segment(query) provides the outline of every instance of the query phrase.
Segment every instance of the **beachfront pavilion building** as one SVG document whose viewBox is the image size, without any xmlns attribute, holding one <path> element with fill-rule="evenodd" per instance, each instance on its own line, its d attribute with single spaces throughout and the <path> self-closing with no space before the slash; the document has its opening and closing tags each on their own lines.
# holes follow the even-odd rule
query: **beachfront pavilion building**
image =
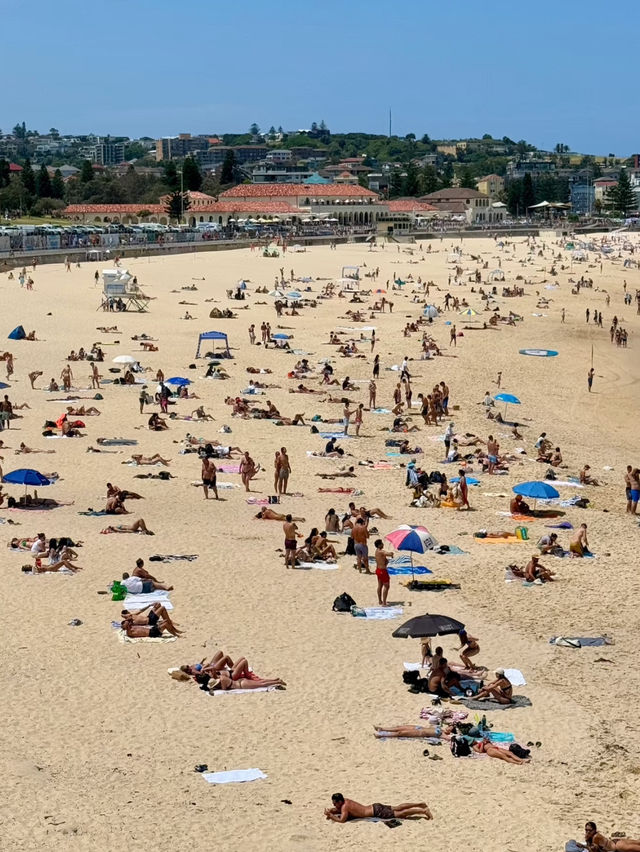
<svg viewBox="0 0 640 852">
<path fill-rule="evenodd" d="M 380 211 L 377 221 L 377 228 L 379 233 L 394 234 L 400 234 L 428 227 L 428 221 L 438 217 L 438 209 L 434 206 L 420 201 L 416 198 L 390 200 L 381 205 L 384 209 Z"/>
<path fill-rule="evenodd" d="M 465 188 L 459 188 L 451 187 L 434 192 L 420 198 L 421 201 L 433 206 L 438 210 L 441 218 L 464 218 L 471 225 L 480 225 L 495 224 L 503 222 L 505 218 L 505 206 L 494 204 L 488 196 L 476 190 Z"/>
</svg>

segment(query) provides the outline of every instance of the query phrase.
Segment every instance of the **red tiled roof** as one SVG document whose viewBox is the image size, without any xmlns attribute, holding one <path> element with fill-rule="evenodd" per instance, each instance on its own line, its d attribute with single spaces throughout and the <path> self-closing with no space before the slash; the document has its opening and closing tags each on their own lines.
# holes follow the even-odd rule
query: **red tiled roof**
<svg viewBox="0 0 640 852">
<path fill-rule="evenodd" d="M 164 213 L 165 209 L 163 205 L 159 204 L 141 204 L 76 204 L 68 205 L 62 212 L 69 215 L 93 213 L 98 214 L 125 214 L 136 215 L 141 211 L 145 210 L 153 214 Z"/>
<path fill-rule="evenodd" d="M 10 163 L 9 166 L 9 171 L 12 172 L 21 172 L 23 169 L 23 167 L 15 163 Z"/>
<path fill-rule="evenodd" d="M 276 213 L 299 214 L 300 210 L 283 201 L 236 201 L 232 199 L 227 200 L 223 200 L 195 208 L 190 212 L 204 213 L 208 212 L 213 213 Z"/>
<path fill-rule="evenodd" d="M 433 205 L 415 200 L 391 200 L 386 203 L 390 212 L 432 212 L 437 211 L 437 208 Z"/>
<path fill-rule="evenodd" d="M 378 198 L 378 194 L 366 188 L 334 184 L 317 185 L 295 184 L 241 184 L 222 193 L 220 198 L 253 198 L 306 196 L 311 197 L 369 197 L 373 200 Z"/>
</svg>

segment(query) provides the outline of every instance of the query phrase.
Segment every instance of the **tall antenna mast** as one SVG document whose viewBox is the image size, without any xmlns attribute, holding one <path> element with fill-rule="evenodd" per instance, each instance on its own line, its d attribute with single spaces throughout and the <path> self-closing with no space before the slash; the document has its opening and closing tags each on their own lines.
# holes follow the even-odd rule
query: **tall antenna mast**
<svg viewBox="0 0 640 852">
<path fill-rule="evenodd" d="M 392 133 L 392 115 L 391 108 L 389 108 L 389 137 L 391 137 Z"/>
</svg>

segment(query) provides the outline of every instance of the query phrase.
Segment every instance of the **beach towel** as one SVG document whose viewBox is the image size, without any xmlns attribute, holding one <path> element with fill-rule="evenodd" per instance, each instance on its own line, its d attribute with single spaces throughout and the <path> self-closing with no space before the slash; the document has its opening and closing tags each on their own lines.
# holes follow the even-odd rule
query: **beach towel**
<svg viewBox="0 0 640 852">
<path fill-rule="evenodd" d="M 448 579 L 434 578 L 423 580 L 410 580 L 400 584 L 413 591 L 443 591 L 449 589 L 461 589 L 460 585 Z"/>
<path fill-rule="evenodd" d="M 432 571 L 424 566 L 413 566 L 413 568 L 409 565 L 402 565 L 394 566 L 388 565 L 387 568 L 388 574 L 393 576 L 398 575 L 419 575 L 432 574 Z"/>
<path fill-rule="evenodd" d="M 240 471 L 240 464 L 223 464 L 221 465 L 217 465 L 217 469 L 219 473 L 234 474 L 238 474 Z"/>
<path fill-rule="evenodd" d="M 142 609 L 150 604 L 161 603 L 168 611 L 174 609 L 169 597 L 169 593 L 162 590 L 158 590 L 151 593 L 137 595 L 127 594 L 122 602 L 122 608 L 136 611 Z"/>
<path fill-rule="evenodd" d="M 387 620 L 396 618 L 403 614 L 403 607 L 399 606 L 396 607 L 389 606 L 385 607 L 377 607 L 359 608 L 355 607 L 351 614 L 357 617 L 363 617 L 358 615 L 358 613 L 364 613 L 364 618 L 371 620 Z"/>
<path fill-rule="evenodd" d="M 207 783 L 214 784 L 239 783 L 268 778 L 267 775 L 258 769 L 246 769 L 244 770 L 234 770 L 228 771 L 203 773 L 202 776 Z"/>
<path fill-rule="evenodd" d="M 95 517 L 105 516 L 109 513 L 103 510 L 89 510 L 85 511 L 81 511 L 77 513 L 80 515 Z"/>
<path fill-rule="evenodd" d="M 138 441 L 133 439 L 115 438 L 110 439 L 105 439 L 99 442 L 99 446 L 133 446 L 137 445 Z"/>
<path fill-rule="evenodd" d="M 328 440 L 332 438 L 343 440 L 353 438 L 353 435 L 345 435 L 344 432 L 319 432 L 318 435 L 323 439 Z"/>
<path fill-rule="evenodd" d="M 372 413 L 377 414 L 390 414 L 391 410 L 384 408 L 376 408 L 372 410 Z"/>
<path fill-rule="evenodd" d="M 544 527 L 554 529 L 567 529 L 565 530 L 573 529 L 573 525 L 568 521 L 564 521 L 557 524 L 546 524 Z"/>
<path fill-rule="evenodd" d="M 583 647 L 599 647 L 607 645 L 613 645 L 614 643 L 612 639 L 608 637 L 553 637 L 548 642 L 557 646 L 578 648 Z"/>
<path fill-rule="evenodd" d="M 120 642 L 125 643 L 160 643 L 176 641 L 177 637 L 175 636 L 168 635 L 160 637 L 128 637 L 121 628 L 118 632 L 118 637 Z"/>
<path fill-rule="evenodd" d="M 299 562 L 296 566 L 296 568 L 307 569 L 332 570 L 336 570 L 340 567 L 337 563 L 333 563 L 321 561 L 319 562 Z"/>
<path fill-rule="evenodd" d="M 526 540 L 521 539 L 514 535 L 507 537 L 496 538 L 486 537 L 474 537 L 474 541 L 477 543 L 490 544 L 520 543 L 524 543 Z"/>
<path fill-rule="evenodd" d="M 216 690 L 206 693 L 214 697 L 220 696 L 237 695 L 242 695 L 265 692 L 278 691 L 275 686 L 269 686 L 267 687 L 260 687 L 252 689 L 243 689 L 221 690 Z"/>
<path fill-rule="evenodd" d="M 484 700 L 480 700 L 469 698 L 465 698 L 461 699 L 461 703 L 469 709 L 479 711 L 486 711 L 503 710 L 533 706 L 532 703 L 528 697 L 519 695 L 518 697 L 514 695 L 511 703 L 506 705 L 499 704 L 499 703 L 490 699 Z"/>
<path fill-rule="evenodd" d="M 194 554 L 176 555 L 172 554 L 164 555 L 156 554 L 149 557 L 149 561 L 163 562 L 180 561 L 193 561 L 198 558 L 198 554 Z"/>
<path fill-rule="evenodd" d="M 468 552 L 464 551 L 459 547 L 455 545 L 439 545 L 433 549 L 432 553 L 439 555 L 468 555 Z"/>
</svg>

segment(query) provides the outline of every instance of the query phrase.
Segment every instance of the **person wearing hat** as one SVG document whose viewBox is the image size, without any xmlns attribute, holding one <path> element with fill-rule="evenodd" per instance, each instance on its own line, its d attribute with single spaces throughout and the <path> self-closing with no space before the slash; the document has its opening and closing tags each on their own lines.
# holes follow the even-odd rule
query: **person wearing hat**
<svg viewBox="0 0 640 852">
<path fill-rule="evenodd" d="M 525 569 L 525 580 L 531 583 L 538 582 L 538 584 L 554 580 L 553 572 L 546 568 L 540 563 L 538 554 L 533 554 Z"/>
<path fill-rule="evenodd" d="M 513 696 L 512 692 L 513 688 L 511 683 L 505 675 L 504 669 L 499 669 L 495 671 L 496 679 L 489 683 L 479 690 L 474 699 L 479 700 L 491 698 L 503 705 L 511 704 L 513 700 Z"/>
</svg>

